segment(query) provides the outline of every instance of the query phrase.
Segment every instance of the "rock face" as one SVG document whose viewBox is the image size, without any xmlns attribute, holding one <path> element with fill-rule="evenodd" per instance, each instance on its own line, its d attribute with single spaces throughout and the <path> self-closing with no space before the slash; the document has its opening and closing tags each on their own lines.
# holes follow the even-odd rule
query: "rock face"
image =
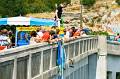
<svg viewBox="0 0 120 79">
<path fill-rule="evenodd" d="M 63 13 L 64 21 L 64 26 L 80 26 L 80 0 L 71 0 L 71 5 L 68 5 L 64 10 L 64 15 Z M 101 15 L 104 13 L 108 13 L 106 12 L 110 9 L 106 10 L 106 6 L 108 5 L 108 7 L 111 7 L 111 5 L 114 0 L 97 0 L 95 5 L 90 9 L 86 9 L 88 10 L 84 9 L 84 6 L 83 9 L 83 16 L 86 15 L 87 16 L 91 16 L 89 15 L 93 16 L 93 17 L 98 15 L 102 17 Z"/>
<path fill-rule="evenodd" d="M 71 4 L 68 4 L 67 7 L 65 7 L 63 11 L 65 12 L 63 12 L 64 26 L 67 27 L 73 27 L 71 26 L 79 27 L 80 25 L 80 13 L 81 9 L 80 11 L 81 7 L 80 4 L 80 0 L 71 0 Z M 84 8 L 86 7 L 82 7 L 83 13 L 83 21 L 84 19 L 84 15 L 86 17 L 87 16 L 95 16 L 95 19 L 97 15 L 100 15 L 100 17 L 103 12 L 106 13 L 107 13 L 108 9 L 107 11 L 105 6 L 107 5 L 111 5 L 111 4 L 113 0 L 97 0 L 96 4 L 91 8 L 89 9 Z M 30 16 L 40 18 L 50 18 L 54 19 L 55 13 L 56 12 L 51 12 L 53 13 L 44 13 L 30 14 L 26 16 Z M 88 17 L 90 18 L 92 17 Z M 88 18 L 87 20 L 89 20 Z M 86 23 L 86 20 L 85 21 Z M 91 20 L 90 21 L 91 23 Z"/>
<path fill-rule="evenodd" d="M 71 0 L 71 4 L 80 4 L 80 0 Z"/>
<path fill-rule="evenodd" d="M 67 12 L 65 13 L 63 13 L 64 26 L 67 27 L 72 27 L 73 26 L 78 27 L 80 23 L 80 13 L 75 13 L 77 12 L 72 13 L 68 12 L 70 13 Z"/>
</svg>

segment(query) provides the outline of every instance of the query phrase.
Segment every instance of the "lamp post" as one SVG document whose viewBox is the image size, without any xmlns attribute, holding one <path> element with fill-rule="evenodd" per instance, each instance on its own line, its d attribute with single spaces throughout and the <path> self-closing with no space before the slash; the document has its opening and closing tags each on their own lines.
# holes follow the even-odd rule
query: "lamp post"
<svg viewBox="0 0 120 79">
<path fill-rule="evenodd" d="M 82 13 L 82 0 L 80 0 L 80 27 L 83 27 L 82 20 L 83 22 Z"/>
</svg>

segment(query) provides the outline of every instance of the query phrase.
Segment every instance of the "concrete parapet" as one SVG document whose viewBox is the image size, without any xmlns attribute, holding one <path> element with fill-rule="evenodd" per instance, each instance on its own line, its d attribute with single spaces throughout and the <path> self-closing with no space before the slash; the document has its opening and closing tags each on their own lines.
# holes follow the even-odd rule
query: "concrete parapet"
<svg viewBox="0 0 120 79">
<path fill-rule="evenodd" d="M 107 41 L 105 36 L 98 36 L 98 51 L 99 49 L 97 62 L 96 73 L 96 79 L 107 79 L 107 57 L 106 59 L 107 55 Z"/>
</svg>

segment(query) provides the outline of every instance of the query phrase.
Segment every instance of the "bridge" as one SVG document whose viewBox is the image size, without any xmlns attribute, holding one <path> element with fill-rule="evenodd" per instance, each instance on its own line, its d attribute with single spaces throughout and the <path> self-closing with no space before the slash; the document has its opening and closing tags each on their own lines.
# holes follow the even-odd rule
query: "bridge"
<svg viewBox="0 0 120 79">
<path fill-rule="evenodd" d="M 66 60 L 64 72 L 63 71 L 64 75 L 63 74 L 64 79 L 120 79 L 118 78 L 120 74 L 119 72 L 120 70 L 119 63 L 120 65 L 120 61 L 119 54 L 120 56 L 119 50 L 120 44 L 115 42 L 107 42 L 107 41 L 105 36 L 85 36 L 87 37 L 82 37 L 75 39 L 69 41 L 64 44 L 64 46 L 66 54 Z M 13 48 L 3 51 L 0 52 L 0 79 L 59 79 L 59 69 L 56 63 L 57 59 L 56 60 L 57 52 L 56 54 L 58 44 L 52 45 L 52 46 L 45 43 L 46 44 L 37 44 L 25 46 L 17 47 L 18 48 Z M 72 60 L 72 65 L 71 63 Z M 107 49 L 108 47 L 108 51 Z"/>
</svg>

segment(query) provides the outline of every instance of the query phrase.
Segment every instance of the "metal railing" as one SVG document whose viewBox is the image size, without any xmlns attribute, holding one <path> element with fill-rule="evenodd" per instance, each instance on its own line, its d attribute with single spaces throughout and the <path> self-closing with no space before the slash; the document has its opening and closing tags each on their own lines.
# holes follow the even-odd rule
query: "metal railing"
<svg viewBox="0 0 120 79">
<path fill-rule="evenodd" d="M 49 79 L 53 77 L 54 75 L 58 74 L 58 68 L 56 63 L 57 59 L 56 60 L 57 52 L 57 44 L 50 45 L 46 44 L 37 44 L 33 45 L 23 46 L 19 47 L 10 49 L 0 52 L 0 79 Z M 83 37 L 72 40 L 69 41 L 64 44 L 64 46 L 66 54 L 66 64 L 70 63 L 69 62 L 69 59 L 74 59 L 75 61 L 76 62 L 82 58 L 83 58 L 89 55 L 89 54 L 96 53 L 96 51 L 94 51 L 98 49 L 98 37 L 96 36 L 86 36 L 88 37 Z"/>
</svg>

